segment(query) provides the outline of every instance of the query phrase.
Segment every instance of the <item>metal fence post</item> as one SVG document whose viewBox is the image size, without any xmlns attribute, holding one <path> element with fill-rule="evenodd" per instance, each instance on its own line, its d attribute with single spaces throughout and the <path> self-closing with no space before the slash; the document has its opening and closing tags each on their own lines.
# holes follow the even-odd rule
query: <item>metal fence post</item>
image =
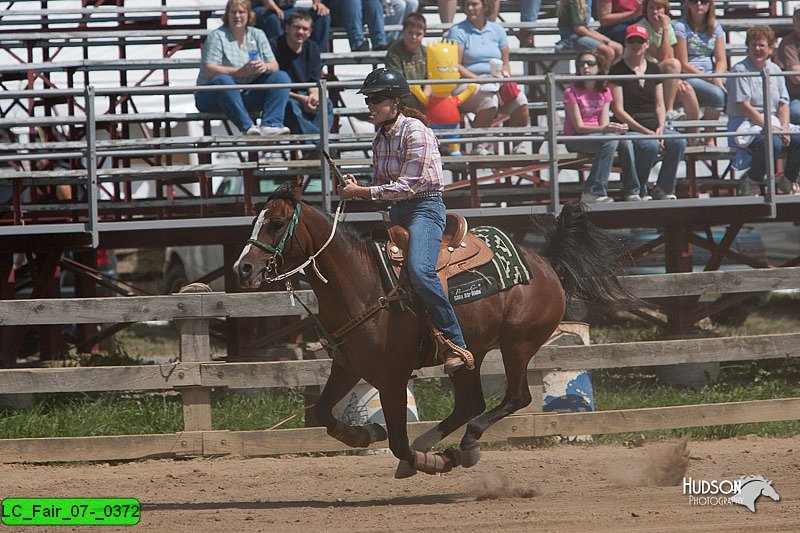
<svg viewBox="0 0 800 533">
<path fill-rule="evenodd" d="M 764 68 L 759 72 L 762 78 L 763 100 L 763 119 L 764 123 L 762 131 L 765 137 L 766 167 L 766 175 L 767 179 L 766 186 L 765 203 L 769 204 L 771 209 L 771 217 L 776 217 L 775 192 L 775 184 L 776 166 L 774 149 L 772 141 L 771 100 L 771 81 L 768 70 Z"/>
<path fill-rule="evenodd" d="M 318 84 L 320 95 L 320 153 L 322 204 L 324 211 L 328 214 L 332 214 L 331 199 L 331 171 L 322 153 L 323 150 L 328 152 L 329 146 L 329 127 L 332 117 L 328 116 L 327 104 L 329 96 L 328 95 L 327 80 L 319 79 Z"/>
<path fill-rule="evenodd" d="M 556 109 L 556 92 L 555 75 L 550 71 L 546 76 L 547 113 L 548 131 L 547 135 L 548 143 L 549 163 L 551 194 L 551 209 L 554 215 L 558 213 L 560 202 L 558 179 L 557 140 Z"/>
<path fill-rule="evenodd" d="M 99 244 L 98 209 L 98 187 L 97 168 L 96 145 L 96 121 L 95 98 L 95 90 L 92 85 L 88 85 L 84 90 L 86 115 L 86 161 L 88 182 L 86 194 L 88 211 L 87 216 L 86 228 L 91 234 L 92 247 L 97 248 Z"/>
</svg>

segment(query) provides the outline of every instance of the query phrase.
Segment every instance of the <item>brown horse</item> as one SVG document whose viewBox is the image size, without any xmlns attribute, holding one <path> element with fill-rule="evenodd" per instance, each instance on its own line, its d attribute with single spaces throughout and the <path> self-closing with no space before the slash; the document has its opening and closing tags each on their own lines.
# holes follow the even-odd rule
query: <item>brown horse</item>
<svg viewBox="0 0 800 533">
<path fill-rule="evenodd" d="M 332 407 L 363 378 L 379 391 L 391 450 L 401 461 L 395 476 L 406 477 L 418 470 L 428 473 L 447 472 L 454 466 L 472 467 L 480 458 L 479 440 L 488 427 L 531 402 L 526 373 L 529 361 L 555 330 L 563 316 L 566 296 L 572 295 L 587 301 L 609 305 L 631 300 L 611 271 L 617 259 L 613 239 L 589 224 L 581 204 L 566 203 L 553 229 L 548 230 L 548 243 L 544 258 L 522 247 L 521 254 L 533 275 L 530 283 L 517 285 L 488 297 L 455 307 L 469 349 L 475 356 L 476 370 L 460 370 L 451 376 L 456 404 L 451 415 L 409 445 L 406 424 L 406 385 L 420 358 L 420 339 L 430 332 L 414 313 L 375 304 L 386 295 L 368 242 L 344 225 L 337 230 L 331 218 L 300 200 L 299 195 L 281 188 L 270 196 L 254 225 L 252 236 L 234 267 L 242 287 L 255 287 L 289 273 L 305 263 L 305 274 L 318 300 L 319 320 L 328 332 L 339 329 L 371 308 L 376 311 L 353 328 L 340 341 L 342 356 L 333 359 L 331 373 L 314 412 L 331 436 L 353 447 L 363 447 L 386 438 L 386 432 L 380 425 L 348 426 L 332 417 Z M 507 381 L 505 396 L 498 406 L 486 413 L 478 369 L 487 351 L 500 347 Z M 428 453 L 433 446 L 467 422 L 467 429 L 458 449 L 450 449 L 441 454 Z M 307 267 L 313 255 L 313 268 Z"/>
</svg>

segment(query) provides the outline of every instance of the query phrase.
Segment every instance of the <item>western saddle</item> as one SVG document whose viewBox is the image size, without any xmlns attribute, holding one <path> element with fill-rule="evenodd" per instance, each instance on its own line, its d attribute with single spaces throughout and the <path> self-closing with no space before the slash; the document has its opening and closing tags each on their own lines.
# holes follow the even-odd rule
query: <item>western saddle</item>
<svg viewBox="0 0 800 533">
<path fill-rule="evenodd" d="M 449 213 L 446 216 L 446 223 L 436 267 L 436 271 L 446 294 L 448 290 L 448 278 L 482 265 L 490 261 L 493 257 L 493 253 L 486 243 L 474 235 L 468 232 L 468 225 L 466 219 L 461 215 Z M 375 240 L 387 239 L 387 253 L 398 277 L 402 268 L 407 251 L 409 236 L 408 231 L 401 226 L 386 222 L 382 222 L 374 228 L 372 235 Z"/>
</svg>

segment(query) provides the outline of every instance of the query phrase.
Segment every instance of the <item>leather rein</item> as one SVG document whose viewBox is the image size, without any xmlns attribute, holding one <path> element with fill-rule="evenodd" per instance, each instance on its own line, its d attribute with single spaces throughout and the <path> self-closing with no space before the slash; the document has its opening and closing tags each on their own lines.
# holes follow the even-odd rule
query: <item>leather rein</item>
<svg viewBox="0 0 800 533">
<path fill-rule="evenodd" d="M 345 201 L 340 202 L 335 213 L 331 233 L 321 248 L 300 265 L 285 273 L 278 274 L 278 258 L 283 265 L 283 252 L 288 242 L 294 237 L 303 254 L 307 254 L 295 232 L 300 218 L 301 203 L 297 201 L 294 213 L 284 233 L 276 246 L 263 243 L 254 238 L 247 239 L 247 243 L 251 244 L 262 250 L 273 254 L 264 269 L 263 280 L 269 282 L 286 280 L 286 289 L 290 296 L 293 306 L 295 301 L 294 290 L 288 278 L 297 273 L 311 263 L 315 273 L 325 284 L 329 282 L 319 271 L 316 264 L 316 257 L 322 253 L 332 240 L 335 234 Z M 398 284 L 387 294 L 378 298 L 377 302 L 333 332 L 329 334 L 316 317 L 299 298 L 301 304 L 314 319 L 325 337 L 329 337 L 335 348 L 341 338 L 382 309 L 386 308 L 389 303 L 403 299 L 404 295 L 398 293 L 400 285 Z M 276 275 L 268 278 L 266 273 L 274 271 Z"/>
</svg>

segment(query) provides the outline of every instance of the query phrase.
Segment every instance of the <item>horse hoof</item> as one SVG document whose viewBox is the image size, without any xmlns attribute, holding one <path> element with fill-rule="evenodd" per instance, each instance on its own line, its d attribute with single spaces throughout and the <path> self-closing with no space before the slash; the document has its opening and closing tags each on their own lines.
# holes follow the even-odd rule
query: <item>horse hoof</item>
<svg viewBox="0 0 800 533">
<path fill-rule="evenodd" d="M 417 470 L 412 467 L 408 462 L 404 460 L 400 460 L 395 473 L 395 479 L 403 479 L 407 478 L 412 477 L 417 474 Z"/>
<path fill-rule="evenodd" d="M 387 431 L 381 425 L 373 423 L 365 424 L 364 428 L 367 432 L 369 436 L 369 444 L 382 441 L 387 439 L 388 437 Z"/>
<path fill-rule="evenodd" d="M 460 450 L 460 460 L 461 466 L 465 468 L 469 468 L 473 466 L 478 463 L 481 457 L 480 446 L 477 442 L 476 444 L 466 449 L 462 448 Z"/>
<path fill-rule="evenodd" d="M 414 468 L 418 471 L 429 474 L 433 474 L 446 473 L 451 471 L 453 467 L 453 464 L 450 457 L 439 453 L 427 453 L 419 451 L 415 451 L 414 462 Z"/>
</svg>

